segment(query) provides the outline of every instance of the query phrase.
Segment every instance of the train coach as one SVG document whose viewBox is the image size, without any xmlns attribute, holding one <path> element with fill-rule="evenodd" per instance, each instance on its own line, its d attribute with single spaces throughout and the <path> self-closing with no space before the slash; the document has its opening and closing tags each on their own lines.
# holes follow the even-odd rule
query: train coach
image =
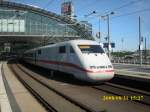
<svg viewBox="0 0 150 112">
<path fill-rule="evenodd" d="M 39 66 L 53 70 L 59 71 L 71 74 L 78 79 L 90 82 L 104 82 L 109 80 L 113 78 L 114 76 L 114 70 L 112 65 L 107 55 L 104 51 L 102 47 L 96 41 L 86 40 L 71 40 L 69 41 L 61 42 L 59 43 L 45 46 L 36 48 L 29 50 L 24 53 L 24 61 Z"/>
</svg>

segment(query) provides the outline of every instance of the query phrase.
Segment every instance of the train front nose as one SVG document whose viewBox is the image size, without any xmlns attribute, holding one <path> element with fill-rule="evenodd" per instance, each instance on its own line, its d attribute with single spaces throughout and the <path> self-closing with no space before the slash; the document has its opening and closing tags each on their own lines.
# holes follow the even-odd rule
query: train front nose
<svg viewBox="0 0 150 112">
<path fill-rule="evenodd" d="M 92 54 L 84 55 L 84 61 L 83 61 L 85 66 L 84 66 L 86 70 L 87 77 L 89 80 L 98 81 L 107 81 L 113 78 L 114 76 L 114 70 L 112 65 L 109 59 L 106 54 L 102 53 L 104 54 L 96 53 L 98 54 Z"/>
<path fill-rule="evenodd" d="M 112 69 L 110 70 L 97 71 L 93 72 L 95 71 L 92 71 L 86 74 L 89 74 L 87 75 L 89 79 L 89 80 L 93 81 L 91 80 L 96 81 L 106 81 L 111 80 L 114 76 L 114 70 Z"/>
</svg>

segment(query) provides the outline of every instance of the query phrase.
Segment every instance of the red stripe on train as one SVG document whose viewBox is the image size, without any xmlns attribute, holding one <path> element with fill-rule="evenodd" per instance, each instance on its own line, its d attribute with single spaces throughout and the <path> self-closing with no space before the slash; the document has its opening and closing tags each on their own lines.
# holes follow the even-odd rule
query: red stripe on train
<svg viewBox="0 0 150 112">
<path fill-rule="evenodd" d="M 56 61 L 42 60 L 36 60 L 44 63 L 59 65 L 63 66 L 72 67 L 78 69 L 85 72 L 96 73 L 112 73 L 115 71 L 113 70 L 105 70 L 101 71 L 103 70 L 95 71 L 94 71 L 90 69 L 85 69 L 77 65 L 70 63 L 62 62 Z"/>
</svg>

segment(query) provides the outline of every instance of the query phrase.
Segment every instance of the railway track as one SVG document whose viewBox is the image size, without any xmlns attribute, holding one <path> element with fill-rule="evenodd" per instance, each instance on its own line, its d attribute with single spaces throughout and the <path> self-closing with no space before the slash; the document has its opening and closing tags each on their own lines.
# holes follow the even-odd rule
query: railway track
<svg viewBox="0 0 150 112">
<path fill-rule="evenodd" d="M 20 77 L 15 69 L 11 66 L 10 67 L 11 69 L 16 76 L 27 89 L 34 95 L 34 98 L 35 96 L 38 100 L 48 111 L 53 112 L 57 112 L 57 110 L 50 105 L 45 99 L 40 96 L 41 95 L 37 93 L 39 92 L 37 92 L 31 87 L 27 84 L 25 80 L 24 80 Z"/>
<path fill-rule="evenodd" d="M 129 91 L 126 87 L 126 89 L 122 89 L 122 87 L 115 87 L 119 85 L 116 85 L 109 83 L 104 84 L 106 85 L 94 86 L 79 86 L 75 87 L 69 84 L 63 83 L 59 84 L 59 86 L 51 86 L 57 81 L 52 81 L 52 84 L 47 78 L 43 79 L 43 76 L 40 76 L 40 77 L 33 72 L 29 71 L 25 68 L 22 66 L 18 64 L 17 67 L 23 71 L 24 73 L 25 74 L 30 76 L 39 83 L 43 85 L 51 91 L 52 91 L 62 97 L 66 100 L 68 101 L 69 98 L 69 102 L 76 106 L 80 108 L 79 112 L 80 111 L 97 112 L 110 112 L 108 111 L 115 112 L 124 112 L 119 110 L 123 110 L 127 105 L 128 108 L 130 107 L 133 112 L 132 108 L 135 106 L 136 112 L 141 112 L 139 107 L 142 105 L 142 111 L 144 108 L 144 112 L 148 112 L 146 108 L 148 107 L 144 105 L 146 103 L 140 105 L 141 101 L 138 101 L 138 104 L 136 103 L 129 102 L 129 104 L 127 104 L 123 102 L 119 102 L 120 106 L 120 108 L 115 109 L 112 107 L 109 106 L 112 106 L 116 107 L 118 106 L 117 102 L 111 102 L 111 105 L 110 105 L 109 102 L 105 102 L 107 101 L 100 103 L 102 101 L 96 101 L 99 99 L 96 99 L 99 94 L 105 93 L 104 94 L 100 96 L 113 96 L 117 95 L 116 96 L 120 95 L 121 96 L 122 94 L 120 94 L 121 93 L 123 93 L 124 90 L 126 90 L 128 94 L 124 94 L 123 95 L 127 96 L 127 95 L 130 96 L 134 94 L 130 93 L 128 93 Z M 81 96 L 76 97 L 69 94 L 78 94 L 77 90 L 81 92 Z M 70 88 L 74 88 L 71 90 L 70 91 L 63 87 L 65 86 L 69 86 L 69 90 Z M 88 93 L 89 91 L 90 95 L 86 95 L 85 93 Z M 64 91 L 68 92 L 68 94 L 67 95 Z M 144 100 L 146 98 L 148 98 L 144 96 Z M 81 99 L 80 101 L 75 99 Z M 107 103 L 109 104 L 105 105 L 105 103 Z M 131 107 L 129 106 L 128 106 L 130 103 Z M 84 94 L 84 98 L 83 96 L 82 94 Z M 92 99 L 88 98 L 91 97 Z M 118 90 L 119 92 L 119 93 L 118 95 Z M 97 96 L 95 95 L 96 93 L 97 95 Z M 71 93 L 69 92 L 72 91 Z M 88 100 L 85 99 L 87 98 Z M 147 102 L 146 104 L 148 105 Z M 96 98 L 94 98 L 95 96 Z M 43 105 L 45 105 L 44 103 Z M 111 107 L 109 108 L 107 107 Z M 56 111 L 58 111 L 57 109 Z M 116 88 L 118 89 L 115 89 Z M 130 112 L 130 109 L 129 110 Z"/>
<path fill-rule="evenodd" d="M 58 91 L 54 88 L 53 88 L 46 84 L 42 81 L 34 77 L 30 74 L 24 70 L 19 66 L 13 65 L 14 66 L 9 66 L 10 68 L 17 77 L 29 91 L 33 94 L 48 111 L 53 112 L 62 112 L 60 111 L 65 112 L 63 111 L 74 112 L 72 111 L 79 112 L 77 111 L 82 112 L 106 112 L 106 110 L 104 109 L 97 111 L 96 111 L 93 109 L 81 103 L 76 101 L 64 94 Z M 29 81 L 27 83 L 27 80 L 31 80 L 30 81 L 30 82 L 34 82 L 34 81 L 38 82 L 36 86 L 40 87 L 42 84 L 42 87 L 47 89 L 50 93 L 50 91 L 54 93 L 55 95 L 55 97 L 59 97 L 61 99 L 57 100 L 58 102 L 62 100 L 63 102 L 60 104 L 63 105 L 66 101 L 68 105 L 69 106 L 63 107 L 63 110 L 60 106 L 58 110 L 58 107 L 54 107 L 52 104 L 52 102 L 49 102 L 48 97 L 48 96 L 41 95 L 39 92 L 40 91 L 35 90 L 35 86 L 31 84 L 28 83 Z M 22 75 L 27 76 L 26 78 L 21 77 L 21 76 Z M 18 74 L 22 74 L 20 75 Z"/>
<path fill-rule="evenodd" d="M 148 105 L 150 105 L 150 93 L 146 91 L 141 90 L 134 88 L 130 87 L 130 84 L 129 87 L 117 84 L 110 82 L 106 82 L 105 84 L 98 86 L 92 86 L 92 88 L 106 92 L 112 94 L 116 96 L 116 95 L 119 96 L 123 96 L 127 98 L 122 100 L 128 100 L 137 102 L 142 103 Z M 136 99 L 135 97 L 136 95 Z"/>
<path fill-rule="evenodd" d="M 140 90 L 128 87 L 120 85 L 107 82 L 108 83 L 106 83 L 103 85 L 97 86 L 93 86 L 92 88 L 102 91 L 104 91 L 108 93 L 115 95 L 113 96 L 118 96 L 122 98 L 119 100 L 130 101 L 128 100 L 133 101 L 140 103 L 147 104 L 145 105 L 150 105 L 150 93 L 145 91 Z"/>
</svg>

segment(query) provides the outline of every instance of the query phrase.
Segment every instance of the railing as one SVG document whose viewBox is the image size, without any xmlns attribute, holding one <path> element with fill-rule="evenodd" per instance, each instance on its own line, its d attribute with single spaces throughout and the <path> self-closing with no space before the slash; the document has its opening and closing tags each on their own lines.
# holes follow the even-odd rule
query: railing
<svg viewBox="0 0 150 112">
<path fill-rule="evenodd" d="M 129 59 L 114 59 L 110 61 L 113 63 L 118 63 L 131 64 L 140 64 L 140 60 L 138 59 L 131 59 L 133 60 Z M 143 59 L 142 64 L 146 65 L 150 65 L 150 59 L 144 60 L 146 59 Z"/>
</svg>

